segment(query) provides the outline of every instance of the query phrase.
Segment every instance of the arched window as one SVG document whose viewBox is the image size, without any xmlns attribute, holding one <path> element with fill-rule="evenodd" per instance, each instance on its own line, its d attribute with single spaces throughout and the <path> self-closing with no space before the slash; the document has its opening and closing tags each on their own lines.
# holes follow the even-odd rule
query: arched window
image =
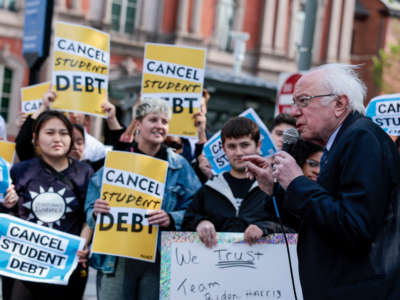
<svg viewBox="0 0 400 300">
<path fill-rule="evenodd" d="M 135 28 L 136 10 L 137 12 L 138 4 L 139 0 L 113 0 L 111 10 L 112 26 L 112 30 L 117 32 L 126 33 L 133 33 Z"/>
</svg>

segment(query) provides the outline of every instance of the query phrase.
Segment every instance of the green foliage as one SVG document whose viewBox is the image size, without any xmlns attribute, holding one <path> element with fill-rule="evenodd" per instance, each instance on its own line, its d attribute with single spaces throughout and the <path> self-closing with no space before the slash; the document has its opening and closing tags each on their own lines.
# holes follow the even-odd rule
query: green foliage
<svg viewBox="0 0 400 300">
<path fill-rule="evenodd" d="M 388 80 L 391 78 L 393 79 L 398 76 L 398 67 L 400 63 L 400 41 L 396 44 L 390 45 L 389 49 L 387 52 L 383 49 L 380 49 L 377 55 L 372 58 L 373 65 L 372 70 L 373 74 L 373 78 L 375 83 L 383 93 L 391 93 L 396 89 L 393 84 L 393 80 Z"/>
</svg>

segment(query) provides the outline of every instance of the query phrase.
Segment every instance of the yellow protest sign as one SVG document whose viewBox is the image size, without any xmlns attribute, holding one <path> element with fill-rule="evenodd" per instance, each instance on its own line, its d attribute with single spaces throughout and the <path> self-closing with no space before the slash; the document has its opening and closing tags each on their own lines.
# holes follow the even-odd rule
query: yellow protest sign
<svg viewBox="0 0 400 300">
<path fill-rule="evenodd" d="M 106 158 L 103 176 L 101 198 L 109 203 L 111 208 L 109 213 L 98 215 L 92 249 L 93 252 L 134 258 L 141 260 L 154 262 L 156 257 L 158 226 L 150 225 L 147 220 L 147 214 L 151 211 L 161 209 L 167 171 L 168 162 L 148 156 L 134 153 L 115 151 L 109 151 Z"/>
<path fill-rule="evenodd" d="M 54 54 L 52 83 L 54 88 L 57 93 L 57 98 L 50 108 L 65 111 L 75 111 L 105 117 L 106 115 L 101 108 L 101 104 L 106 101 L 107 93 L 110 53 L 109 38 L 108 34 L 95 29 L 79 25 L 57 22 L 54 43 Z"/>
<path fill-rule="evenodd" d="M 16 144 L 13 142 L 4 141 L 0 141 L 0 157 L 1 157 L 9 163 L 12 164 L 14 159 L 15 153 Z"/>
<path fill-rule="evenodd" d="M 141 94 L 143 99 L 148 98 L 162 98 L 168 101 L 172 109 L 173 113 L 169 128 L 169 134 L 190 137 L 197 137 L 197 130 L 194 124 L 193 115 L 200 110 L 200 104 L 202 95 L 204 76 L 206 54 L 206 50 L 198 48 L 182 47 L 171 45 L 147 43 L 145 48 Z"/>
<path fill-rule="evenodd" d="M 28 114 L 32 114 L 40 108 L 42 104 L 42 98 L 43 94 L 49 90 L 51 85 L 51 82 L 45 82 L 43 83 L 37 84 L 21 88 L 21 111 Z"/>
</svg>

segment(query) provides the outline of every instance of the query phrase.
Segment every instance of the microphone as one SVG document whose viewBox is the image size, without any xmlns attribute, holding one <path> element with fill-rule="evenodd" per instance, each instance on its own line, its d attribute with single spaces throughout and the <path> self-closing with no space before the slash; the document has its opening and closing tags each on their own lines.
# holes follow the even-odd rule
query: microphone
<svg viewBox="0 0 400 300">
<path fill-rule="evenodd" d="M 282 142 L 283 142 L 282 146 L 282 150 L 287 152 L 290 153 L 292 147 L 298 140 L 300 136 L 299 135 L 298 131 L 294 128 L 287 128 L 283 133 L 283 138 Z"/>
</svg>

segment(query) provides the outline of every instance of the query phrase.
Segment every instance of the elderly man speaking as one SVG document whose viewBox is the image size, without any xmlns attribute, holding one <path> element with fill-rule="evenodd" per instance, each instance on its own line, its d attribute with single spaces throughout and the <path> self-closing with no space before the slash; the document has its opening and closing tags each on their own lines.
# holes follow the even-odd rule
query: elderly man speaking
<svg viewBox="0 0 400 300">
<path fill-rule="evenodd" d="M 399 203 L 397 190 L 400 182 L 400 167 L 398 154 L 394 144 L 387 134 L 370 120 L 364 117 L 364 107 L 365 87 L 355 72 L 356 66 L 336 64 L 329 64 L 313 69 L 299 80 L 295 88 L 292 116 L 297 118 L 296 126 L 303 139 L 322 145 L 325 149 L 321 162 L 321 171 L 316 183 L 305 177 L 293 158 L 286 152 L 279 152 L 273 157 L 273 165 L 261 157 L 247 156 L 249 176 L 255 176 L 264 191 L 271 194 L 274 178 L 285 191 L 284 196 L 277 196 L 277 200 L 283 209 L 300 217 L 302 222 L 299 234 L 298 251 L 300 276 L 304 298 L 317 300 L 328 299 L 400 299 L 400 276 L 399 272 L 400 244 Z"/>
</svg>

